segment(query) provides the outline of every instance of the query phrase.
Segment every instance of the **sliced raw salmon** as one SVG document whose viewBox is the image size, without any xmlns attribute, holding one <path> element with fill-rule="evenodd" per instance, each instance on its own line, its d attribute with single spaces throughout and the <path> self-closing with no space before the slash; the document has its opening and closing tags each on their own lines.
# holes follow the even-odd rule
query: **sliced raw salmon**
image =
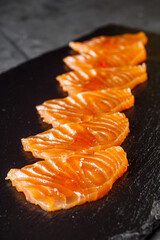
<svg viewBox="0 0 160 240">
<path fill-rule="evenodd" d="M 61 99 L 57 99 L 49 100 L 45 102 L 41 105 L 36 107 L 38 111 L 44 121 L 55 126 L 69 122 L 75 122 L 88 121 L 92 119 L 101 113 L 108 113 L 122 111 L 131 107 L 134 105 L 134 97 L 131 92 L 129 88 L 121 90 L 117 89 L 109 89 L 96 91 L 84 92 L 68 97 Z"/>
<path fill-rule="evenodd" d="M 78 70 L 86 68 L 101 68 L 118 67 L 132 65 L 132 66 L 142 62 L 146 60 L 146 52 L 145 48 L 143 44 L 139 42 L 139 43 L 129 47 L 122 49 L 118 49 L 114 51 L 108 51 L 108 52 L 104 49 L 97 53 L 94 51 L 90 51 L 89 53 L 85 53 L 78 55 L 65 57 L 64 60 L 67 66 L 74 70 Z"/>
<path fill-rule="evenodd" d="M 41 208 L 47 211 L 52 211 L 70 208 L 84 203 L 88 201 L 94 201 L 101 198 L 109 192 L 114 182 L 126 172 L 128 165 L 126 154 L 121 147 L 114 147 L 99 151 L 92 154 L 78 154 L 72 155 L 64 161 L 49 161 L 51 162 L 42 161 L 26 166 L 21 169 L 11 169 L 8 174 L 6 179 L 10 179 L 12 181 L 12 185 L 16 187 L 18 191 L 23 192 L 29 202 L 39 205 Z"/>
<path fill-rule="evenodd" d="M 80 92 L 90 91 L 116 87 L 120 89 L 129 88 L 133 88 L 137 85 L 147 80 L 146 66 L 145 62 L 144 64 L 136 66 L 126 66 L 117 68 L 95 69 L 84 69 L 77 71 L 72 71 L 58 76 L 57 79 L 65 91 L 67 91 L 70 95 L 79 93 Z"/>
<path fill-rule="evenodd" d="M 103 114 L 96 118 L 92 121 L 88 122 L 76 123 L 72 123 L 64 124 L 60 126 L 30 137 L 22 139 L 22 143 L 25 151 L 31 151 L 34 157 L 40 158 L 48 160 L 49 159 L 57 158 L 57 156 L 61 156 L 65 157 L 69 155 L 74 152 L 85 152 L 89 150 L 89 152 L 94 151 L 98 149 L 105 148 L 113 146 L 118 146 L 123 142 L 127 135 L 129 131 L 129 124 L 128 120 L 124 114 L 120 113 L 115 113 L 113 114 Z"/>
<path fill-rule="evenodd" d="M 138 32 L 140 33 L 132 34 L 126 34 L 114 36 L 103 36 L 95 37 L 87 41 L 81 42 L 75 42 L 71 41 L 69 44 L 70 47 L 74 50 L 81 53 L 87 53 L 91 51 L 91 50 L 96 51 L 98 51 L 102 49 L 109 50 L 113 50 L 119 48 L 123 48 L 127 46 L 130 46 L 139 42 L 140 42 L 145 45 L 146 44 L 148 40 L 147 37 L 144 32 Z"/>
</svg>

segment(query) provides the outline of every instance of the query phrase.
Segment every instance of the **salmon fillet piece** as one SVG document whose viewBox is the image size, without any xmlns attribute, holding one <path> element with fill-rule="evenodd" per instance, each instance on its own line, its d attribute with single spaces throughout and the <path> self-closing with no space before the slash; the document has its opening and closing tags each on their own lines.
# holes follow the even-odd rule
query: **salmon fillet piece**
<svg viewBox="0 0 160 240">
<path fill-rule="evenodd" d="M 146 60 L 146 51 L 144 46 L 140 41 L 139 43 L 123 49 L 117 49 L 113 51 L 107 51 L 103 49 L 97 52 L 93 51 L 91 51 L 88 53 L 83 53 L 78 55 L 65 57 L 63 60 L 68 67 L 74 70 L 80 70 L 86 68 L 103 68 L 118 67 L 131 65 L 132 66 L 142 62 Z"/>
<path fill-rule="evenodd" d="M 53 125 L 54 127 L 70 122 L 77 122 L 88 121 L 92 119 L 102 113 L 111 113 L 115 112 L 122 111 L 131 107 L 134 105 L 134 97 L 131 92 L 129 88 L 121 90 L 117 89 L 108 89 L 96 91 L 84 92 L 71 96 L 61 99 L 55 99 L 46 101 L 41 105 L 37 106 L 37 109 L 40 115 L 44 120 L 46 122 Z"/>
<path fill-rule="evenodd" d="M 137 43 L 140 42 L 145 45 L 146 45 L 148 40 L 146 34 L 143 32 L 138 32 L 140 33 L 132 34 L 126 34 L 114 36 L 101 36 L 95 37 L 89 40 L 82 42 L 77 42 L 71 41 L 69 44 L 70 47 L 74 50 L 81 53 L 87 53 L 93 50 L 94 51 L 98 51 L 102 49 L 108 50 L 112 50 L 120 48 L 124 48 L 124 47 L 132 45 Z"/>
<path fill-rule="evenodd" d="M 52 211 L 70 208 L 84 203 L 88 201 L 94 201 L 101 198 L 107 194 L 112 187 L 113 183 L 127 171 L 128 163 L 126 154 L 121 147 L 112 147 L 105 150 L 98 151 L 91 154 L 75 154 L 67 158 L 65 162 L 61 161 L 40 161 L 31 165 L 26 166 L 21 169 L 11 169 L 8 174 L 6 179 L 10 179 L 13 186 L 15 186 L 17 190 L 24 193 L 27 200 L 32 203 L 38 205 L 43 209 L 47 211 Z"/>
<path fill-rule="evenodd" d="M 22 139 L 22 143 L 25 151 L 31 151 L 34 157 L 44 159 L 48 161 L 48 159 L 53 159 L 63 156 L 63 158 L 67 157 L 74 152 L 90 152 L 95 151 L 99 149 L 106 148 L 113 146 L 117 146 L 121 144 L 129 133 L 129 122 L 124 113 L 115 113 L 113 114 L 103 114 L 93 120 L 89 122 L 73 123 L 68 123 L 60 126 L 38 134 L 34 136 L 27 137 Z"/>
<path fill-rule="evenodd" d="M 99 69 L 101 68 L 95 69 L 82 69 L 78 71 L 71 71 L 58 76 L 57 75 L 57 80 L 63 88 L 63 90 L 68 92 L 70 96 L 71 95 L 76 94 L 80 92 L 91 91 L 100 90 L 108 88 L 114 88 L 116 87 L 120 89 L 130 88 L 131 89 L 135 87 L 137 85 L 146 81 L 147 80 L 146 65 L 144 62 L 142 65 L 134 66 L 128 66 L 113 68 Z"/>
</svg>

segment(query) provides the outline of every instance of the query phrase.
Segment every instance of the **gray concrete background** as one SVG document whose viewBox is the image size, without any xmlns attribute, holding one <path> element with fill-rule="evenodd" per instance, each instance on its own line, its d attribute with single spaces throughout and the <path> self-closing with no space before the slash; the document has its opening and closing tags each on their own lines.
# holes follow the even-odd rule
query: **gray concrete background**
<svg viewBox="0 0 160 240">
<path fill-rule="evenodd" d="M 126 0 L 78 0 L 27 0 L 0 0 L 0 73 L 1 73 L 43 53 L 64 45 L 68 44 L 69 41 L 88 33 L 92 31 L 99 26 L 106 25 L 111 23 L 120 24 L 153 32 L 160 33 L 160 0 L 136 0 L 132 1 Z M 160 230 L 156 230 L 147 240 L 160 240 Z"/>
<path fill-rule="evenodd" d="M 81 36 L 84 34 L 88 33 L 98 27 L 110 23 L 115 23 L 160 33 L 160 0 L 136 0 L 132 1 L 126 0 L 80 0 L 57 0 L 59 1 L 51 0 L 0 0 L 0 72 L 5 71 L 27 60 L 35 57 L 45 52 L 67 44 L 70 40 Z"/>
</svg>

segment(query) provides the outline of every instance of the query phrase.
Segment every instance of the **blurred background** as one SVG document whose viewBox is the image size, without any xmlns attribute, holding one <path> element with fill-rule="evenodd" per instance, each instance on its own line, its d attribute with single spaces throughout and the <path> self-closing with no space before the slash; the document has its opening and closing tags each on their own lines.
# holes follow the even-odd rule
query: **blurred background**
<svg viewBox="0 0 160 240">
<path fill-rule="evenodd" d="M 25 61 L 35 57 L 47 51 L 49 51 L 67 44 L 69 41 L 88 33 L 101 26 L 112 23 L 119 24 L 157 33 L 160 33 L 160 0 L 87 0 L 25 0 L 0 0 L 0 73 L 5 71 Z"/>
<path fill-rule="evenodd" d="M 0 0 L 0 73 L 8 70 L 28 60 L 38 56 L 46 52 L 60 47 L 67 44 L 70 41 L 89 33 L 99 27 L 109 24 L 117 24 L 131 27 L 160 34 L 160 0 L 102 0 L 39 0 Z M 156 240 L 160 239 L 160 230 L 156 230 L 147 240 Z"/>
</svg>

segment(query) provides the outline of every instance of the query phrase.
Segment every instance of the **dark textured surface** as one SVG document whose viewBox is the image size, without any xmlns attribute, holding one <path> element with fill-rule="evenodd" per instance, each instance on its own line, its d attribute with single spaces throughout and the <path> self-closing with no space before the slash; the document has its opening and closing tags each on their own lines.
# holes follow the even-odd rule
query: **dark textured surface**
<svg viewBox="0 0 160 240">
<path fill-rule="evenodd" d="M 160 0 L 80 0 L 1 0 L 0 5 L 0 72 L 4 71 L 18 64 L 45 52 L 67 44 L 71 40 L 81 36 L 92 31 L 97 27 L 112 23 L 121 24 L 154 32 L 160 33 L 160 13 L 159 15 L 160 4 Z"/>
<path fill-rule="evenodd" d="M 145 239 L 159 223 L 160 219 L 160 126 L 159 118 L 160 112 L 159 104 L 160 100 L 160 94 L 159 90 L 160 84 L 160 52 L 159 50 L 160 36 L 149 33 L 148 56 L 147 64 L 149 77 L 148 82 L 141 85 L 133 90 L 136 100 L 135 107 L 125 112 L 130 121 L 130 133 L 123 145 L 124 148 L 127 152 L 130 165 L 129 170 L 125 176 L 115 183 L 115 184 L 109 195 L 98 201 L 75 207 L 71 209 L 48 213 L 42 210 L 38 207 L 27 202 L 22 193 L 19 193 L 12 187 L 10 182 L 4 180 L 7 173 L 10 168 L 19 168 L 33 161 L 32 155 L 23 152 L 20 140 L 23 137 L 35 134 L 44 130 L 46 126 L 42 124 L 35 109 L 36 105 L 42 103 L 45 99 L 60 97 L 63 95 L 59 88 L 55 80 L 56 75 L 64 72 L 64 66 L 61 59 L 71 51 L 66 47 L 46 54 L 41 57 L 26 63 L 4 74 L 0 75 L 0 107 L 1 115 L 0 122 L 1 136 L 2 136 L 0 156 L 1 164 L 0 172 L 1 176 L 0 189 L 1 196 L 0 201 L 0 239 L 48 239 L 55 239 L 100 240 L 108 239 L 113 240 L 130 240 Z M 99 30 L 87 37 L 104 34 L 118 34 L 131 31 L 130 29 L 121 27 L 110 26 Z M 151 239 L 157 239 L 153 235 Z"/>
</svg>

